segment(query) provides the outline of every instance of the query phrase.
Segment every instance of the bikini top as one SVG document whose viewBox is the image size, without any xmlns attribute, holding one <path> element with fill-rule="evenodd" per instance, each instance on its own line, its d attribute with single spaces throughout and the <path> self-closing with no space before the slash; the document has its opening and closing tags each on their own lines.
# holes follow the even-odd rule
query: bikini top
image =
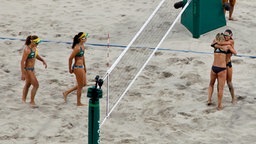
<svg viewBox="0 0 256 144">
<path fill-rule="evenodd" d="M 227 52 L 219 48 L 215 48 L 215 46 L 217 43 L 217 42 L 213 44 L 211 44 L 211 47 L 214 47 L 214 53 L 220 53 L 227 54 Z M 230 51 L 229 49 L 228 51 Z"/>
<path fill-rule="evenodd" d="M 80 47 L 80 51 L 77 53 L 75 57 L 82 57 L 84 54 L 84 49 L 83 51 L 82 47 Z"/>
<path fill-rule="evenodd" d="M 215 48 L 214 51 L 214 53 L 220 53 L 227 54 L 227 52 L 219 48 Z"/>
<path fill-rule="evenodd" d="M 37 48 L 36 51 L 33 51 L 30 47 L 30 52 L 27 58 L 30 59 L 35 58 L 36 57 L 38 53 Z"/>
</svg>

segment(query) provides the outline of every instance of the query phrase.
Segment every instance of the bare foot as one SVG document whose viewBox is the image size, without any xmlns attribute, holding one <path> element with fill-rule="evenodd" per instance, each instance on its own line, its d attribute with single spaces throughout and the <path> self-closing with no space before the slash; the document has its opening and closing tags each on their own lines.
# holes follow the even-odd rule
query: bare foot
<svg viewBox="0 0 256 144">
<path fill-rule="evenodd" d="M 39 106 L 37 106 L 34 102 L 30 102 L 30 107 L 33 108 L 39 108 Z"/>
<path fill-rule="evenodd" d="M 231 21 L 237 21 L 237 20 L 231 17 L 231 18 L 228 19 Z"/>
<path fill-rule="evenodd" d="M 223 106 L 218 106 L 217 109 L 219 111 L 223 109 Z"/>
<path fill-rule="evenodd" d="M 23 100 L 22 98 L 22 103 L 25 104 L 26 104 L 26 100 Z"/>
<path fill-rule="evenodd" d="M 79 103 L 81 104 L 77 104 L 77 106 L 86 106 L 86 104 L 85 104 Z"/>
<path fill-rule="evenodd" d="M 22 96 L 22 103 L 25 104 L 26 102 L 26 96 Z"/>
<path fill-rule="evenodd" d="M 236 104 L 237 102 L 236 98 L 233 98 L 231 102 L 232 104 Z"/>
<path fill-rule="evenodd" d="M 208 106 L 212 105 L 211 101 L 208 100 L 207 103 Z"/>
<path fill-rule="evenodd" d="M 67 92 L 63 92 L 63 94 L 64 102 L 67 103 L 67 94 L 68 96 Z"/>
</svg>

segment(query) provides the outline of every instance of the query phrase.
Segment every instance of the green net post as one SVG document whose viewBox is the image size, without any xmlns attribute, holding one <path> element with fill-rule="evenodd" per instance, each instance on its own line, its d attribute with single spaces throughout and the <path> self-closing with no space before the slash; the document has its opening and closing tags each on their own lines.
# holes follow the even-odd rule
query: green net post
<svg viewBox="0 0 256 144">
<path fill-rule="evenodd" d="M 88 87 L 87 97 L 90 98 L 89 101 L 88 119 L 88 144 L 99 144 L 100 142 L 100 131 L 99 127 L 100 123 L 100 104 L 99 99 L 102 98 L 102 92 L 101 87 L 103 83 L 103 80 L 98 78 L 100 77 L 98 76 L 96 76 L 96 85 L 89 88 Z M 99 84 L 99 89 L 98 87 Z"/>
</svg>

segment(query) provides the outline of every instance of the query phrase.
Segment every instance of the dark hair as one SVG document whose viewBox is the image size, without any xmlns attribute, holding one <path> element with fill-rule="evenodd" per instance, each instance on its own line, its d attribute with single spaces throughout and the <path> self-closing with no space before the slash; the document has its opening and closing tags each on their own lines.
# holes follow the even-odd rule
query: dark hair
<svg viewBox="0 0 256 144">
<path fill-rule="evenodd" d="M 231 30 L 230 29 L 226 29 L 225 32 L 229 33 L 230 36 L 233 36 L 233 34 Z"/>
<path fill-rule="evenodd" d="M 34 40 L 38 38 L 38 36 L 34 35 L 33 36 L 31 35 L 27 37 L 25 43 L 25 45 L 27 45 L 31 44 L 31 40 Z"/>
<path fill-rule="evenodd" d="M 73 40 L 72 49 L 76 46 L 75 45 L 79 43 L 80 41 L 79 37 L 83 34 L 83 32 L 79 32 L 78 34 L 74 36 Z"/>
</svg>

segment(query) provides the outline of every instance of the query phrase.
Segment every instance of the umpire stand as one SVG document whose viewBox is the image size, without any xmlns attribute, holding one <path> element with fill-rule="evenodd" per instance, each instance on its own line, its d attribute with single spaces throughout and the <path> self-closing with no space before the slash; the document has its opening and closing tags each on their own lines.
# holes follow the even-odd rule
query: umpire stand
<svg viewBox="0 0 256 144">
<path fill-rule="evenodd" d="M 102 98 L 102 91 L 101 86 L 103 85 L 103 81 L 101 78 L 100 80 L 98 74 L 95 78 L 96 82 L 95 86 L 93 86 L 89 88 L 88 89 L 87 97 L 91 99 L 89 99 L 88 124 L 88 144 L 99 144 L 100 142 L 100 131 L 99 127 L 100 123 L 100 106 L 99 99 Z"/>
<path fill-rule="evenodd" d="M 181 22 L 192 34 L 194 39 L 195 38 L 199 38 L 201 34 L 207 33 L 208 32 L 226 25 L 226 21 L 225 17 L 224 10 L 225 5 L 223 5 L 222 0 L 192 0 L 189 5 L 184 12 L 181 17 Z M 178 2 L 173 6 L 176 8 L 183 7 L 189 0 L 184 0 L 182 1 Z"/>
</svg>

